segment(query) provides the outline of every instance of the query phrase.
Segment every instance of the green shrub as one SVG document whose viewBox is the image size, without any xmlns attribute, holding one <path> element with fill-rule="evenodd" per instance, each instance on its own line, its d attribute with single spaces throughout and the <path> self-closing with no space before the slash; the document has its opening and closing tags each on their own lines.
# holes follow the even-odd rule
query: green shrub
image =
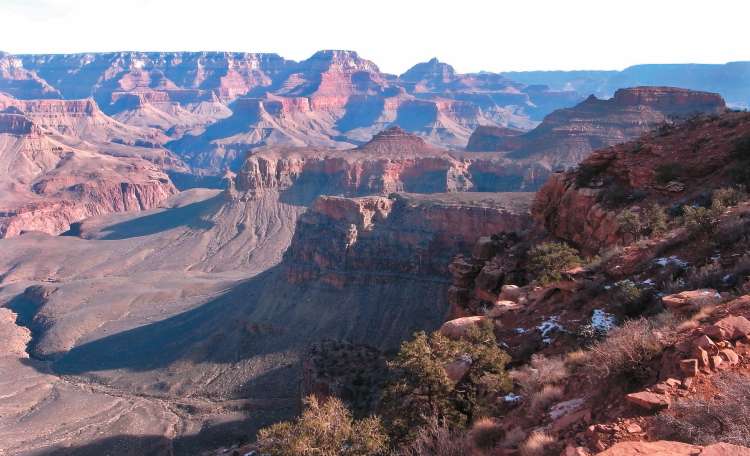
<svg viewBox="0 0 750 456">
<path fill-rule="evenodd" d="M 388 449 L 388 439 L 378 418 L 372 417 L 360 420 L 353 420 L 351 414 L 341 401 L 335 398 L 329 398 L 322 405 L 313 395 L 306 399 L 306 409 L 299 418 L 294 421 L 278 423 L 258 431 L 258 442 L 262 452 L 271 456 L 368 456 L 385 455 Z"/>
<path fill-rule="evenodd" d="M 538 283 L 545 284 L 561 280 L 563 272 L 582 263 L 578 250 L 563 243 L 559 242 L 545 242 L 532 248 L 529 253 L 529 261 L 528 268 L 535 278 Z"/>
<path fill-rule="evenodd" d="M 668 229 L 668 218 L 666 212 L 663 207 L 656 203 L 653 203 L 647 207 L 644 213 L 644 226 L 647 232 L 651 236 L 659 236 L 665 233 Z"/>
<path fill-rule="evenodd" d="M 714 203 L 724 207 L 732 207 L 747 199 L 747 195 L 744 190 L 744 188 L 738 187 L 725 187 L 713 191 L 712 197 L 712 204 Z"/>
<path fill-rule="evenodd" d="M 617 221 L 621 232 L 625 235 L 631 236 L 633 241 L 639 240 L 644 229 L 644 226 L 638 213 L 630 209 L 626 209 L 618 214 Z"/>
<path fill-rule="evenodd" d="M 584 163 L 579 164 L 575 177 L 576 185 L 579 188 L 589 186 L 592 180 L 593 180 L 602 174 L 607 168 L 609 164 L 608 162 L 597 164 Z"/>
<path fill-rule="evenodd" d="M 683 223 L 690 233 L 694 235 L 709 234 L 714 232 L 718 226 L 719 222 L 719 218 L 724 208 L 717 204 L 713 204 L 709 208 L 698 206 L 683 206 Z"/>
</svg>

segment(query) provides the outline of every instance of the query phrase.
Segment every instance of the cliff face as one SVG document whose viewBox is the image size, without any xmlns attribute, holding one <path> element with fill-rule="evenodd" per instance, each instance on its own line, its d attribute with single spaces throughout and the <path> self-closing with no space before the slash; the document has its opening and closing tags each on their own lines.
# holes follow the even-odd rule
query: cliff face
<svg viewBox="0 0 750 456">
<path fill-rule="evenodd" d="M 159 160 L 159 150 L 145 147 L 134 147 L 113 143 L 112 134 L 123 133 L 140 134 L 138 130 L 114 122 L 101 113 L 92 100 L 71 101 L 53 100 L 21 101 L 5 98 L 0 100 L 3 110 L 0 114 L 0 167 L 7 171 L 0 176 L 0 238 L 16 236 L 23 231 L 33 230 L 56 234 L 66 231 L 70 224 L 88 217 L 105 213 L 146 209 L 155 207 L 177 191 L 166 174 L 141 156 L 166 164 L 166 160 Z"/>
<path fill-rule="evenodd" d="M 365 282 L 386 283 L 389 275 L 432 277 L 445 281 L 447 274 L 447 265 L 455 254 L 467 250 L 479 236 L 508 232 L 521 232 L 530 226 L 527 208 L 531 198 L 530 194 L 491 194 L 462 193 L 422 195 L 400 194 L 389 197 L 366 197 L 358 198 L 320 197 L 301 218 L 291 245 L 285 256 L 285 269 L 288 280 L 295 282 L 314 280 L 341 287 L 349 283 Z"/>
<path fill-rule="evenodd" d="M 669 208 L 703 201 L 711 190 L 736 180 L 745 164 L 739 152 L 750 135 L 750 119 L 746 113 L 727 113 L 720 116 L 691 121 L 681 125 L 645 135 L 638 140 L 598 151 L 582 162 L 576 170 L 554 174 L 537 194 L 533 209 L 534 218 L 553 235 L 569 241 L 591 252 L 612 245 L 622 238 L 615 215 L 624 207 L 630 206 L 639 211 L 653 201 Z"/>
<path fill-rule="evenodd" d="M 239 191 L 261 191 L 265 189 L 279 189 L 300 198 L 312 198 L 321 194 L 356 196 L 406 191 L 421 193 L 464 191 L 492 192 L 522 190 L 540 185 L 548 174 L 540 166 L 515 163 L 496 153 L 469 154 L 444 150 L 430 145 L 420 138 L 395 127 L 378 134 L 368 143 L 358 148 L 346 150 L 327 150 L 311 148 L 269 148 L 255 152 L 246 159 L 236 178 Z"/>
</svg>

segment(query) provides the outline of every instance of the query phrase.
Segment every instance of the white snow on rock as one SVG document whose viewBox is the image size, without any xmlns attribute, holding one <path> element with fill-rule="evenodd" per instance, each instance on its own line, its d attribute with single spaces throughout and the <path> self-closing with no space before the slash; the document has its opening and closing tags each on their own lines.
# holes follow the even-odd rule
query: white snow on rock
<svg viewBox="0 0 750 456">
<path fill-rule="evenodd" d="M 614 327 L 616 323 L 616 319 L 614 315 L 606 313 L 601 309 L 594 309 L 593 314 L 591 318 L 591 323 L 592 327 L 599 331 L 606 332 L 610 330 Z"/>
<path fill-rule="evenodd" d="M 676 256 L 672 256 L 668 257 L 663 257 L 655 259 L 654 262 L 660 266 L 665 267 L 669 265 L 673 265 L 678 267 L 684 269 L 688 267 L 689 263 L 683 260 Z"/>
<path fill-rule="evenodd" d="M 563 331 L 564 327 L 559 323 L 559 316 L 550 316 L 547 320 L 543 321 L 537 328 L 541 333 L 543 342 L 546 344 L 552 343 L 551 334 L 558 331 Z"/>
</svg>

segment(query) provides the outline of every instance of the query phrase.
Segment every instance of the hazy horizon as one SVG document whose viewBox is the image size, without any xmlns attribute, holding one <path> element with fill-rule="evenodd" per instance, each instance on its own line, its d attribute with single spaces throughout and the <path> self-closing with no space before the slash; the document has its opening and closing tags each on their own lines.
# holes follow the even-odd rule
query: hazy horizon
<svg viewBox="0 0 750 456">
<path fill-rule="evenodd" d="M 136 51 L 141 52 L 207 52 L 218 51 L 275 53 L 292 60 L 303 60 L 322 49 L 348 49 L 375 63 L 386 73 L 401 74 L 413 65 L 436 57 L 462 73 L 482 71 L 501 72 L 547 70 L 621 70 L 631 65 L 655 63 L 667 64 L 684 63 L 712 64 L 750 60 L 744 35 L 744 21 L 750 11 L 750 5 L 726 1 L 716 1 L 708 11 L 704 3 L 692 0 L 653 2 L 634 0 L 614 9 L 592 0 L 575 0 L 563 3 L 538 0 L 517 4 L 489 4 L 476 0 L 461 1 L 460 8 L 450 1 L 416 2 L 381 1 L 370 7 L 353 7 L 350 1 L 332 0 L 317 2 L 290 1 L 259 5 L 248 2 L 240 4 L 226 0 L 133 0 L 125 7 L 111 8 L 114 2 L 89 0 L 3 0 L 0 11 L 7 21 L 0 31 L 0 50 L 14 54 L 29 54 Z"/>
</svg>

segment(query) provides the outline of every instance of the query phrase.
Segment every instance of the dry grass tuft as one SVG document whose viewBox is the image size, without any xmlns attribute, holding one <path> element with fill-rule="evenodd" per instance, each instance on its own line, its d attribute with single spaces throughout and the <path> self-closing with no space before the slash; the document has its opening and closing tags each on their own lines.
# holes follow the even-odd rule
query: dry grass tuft
<svg viewBox="0 0 750 456">
<path fill-rule="evenodd" d="M 565 362 L 561 357 L 545 357 L 544 355 L 536 354 L 531 357 L 531 361 L 526 365 L 509 373 L 511 379 L 519 385 L 524 396 L 530 397 L 541 390 L 547 385 L 559 382 L 568 377 L 568 371 L 566 367 Z"/>
<path fill-rule="evenodd" d="M 439 423 L 437 419 L 433 418 L 426 426 L 420 428 L 415 439 L 407 446 L 403 448 L 399 451 L 400 456 L 463 456 L 471 454 L 471 448 L 464 434 L 452 430 L 444 424 Z"/>
<path fill-rule="evenodd" d="M 563 396 L 563 390 L 561 387 L 553 385 L 545 385 L 542 389 L 536 392 L 531 398 L 530 408 L 536 412 L 546 410 L 551 405 Z"/>
<path fill-rule="evenodd" d="M 660 326 L 658 322 L 652 319 L 641 318 L 625 322 L 621 327 L 613 329 L 609 334 L 607 338 L 593 345 L 590 350 L 587 366 L 593 373 L 602 378 L 622 376 L 628 376 L 637 378 L 643 375 L 648 362 L 661 352 L 664 346 L 659 330 Z"/>
<path fill-rule="evenodd" d="M 553 446 L 556 441 L 553 437 L 543 432 L 533 432 L 519 448 L 520 456 L 546 456 L 552 454 L 554 450 Z"/>
<path fill-rule="evenodd" d="M 494 448 L 504 441 L 506 433 L 498 421 L 490 418 L 481 418 L 473 424 L 471 429 L 468 434 L 469 441 L 473 444 L 473 446 L 481 450 L 489 450 Z"/>
</svg>

